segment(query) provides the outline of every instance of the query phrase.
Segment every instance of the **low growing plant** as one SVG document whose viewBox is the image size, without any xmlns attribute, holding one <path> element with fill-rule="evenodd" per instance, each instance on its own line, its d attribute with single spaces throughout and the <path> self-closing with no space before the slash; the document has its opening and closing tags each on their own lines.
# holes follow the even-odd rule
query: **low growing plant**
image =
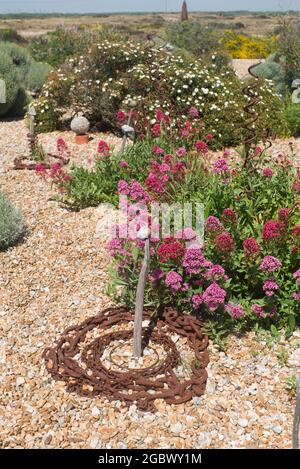
<svg viewBox="0 0 300 469">
<path fill-rule="evenodd" d="M 16 209 L 4 193 L 0 190 L 0 251 L 2 251 L 16 244 L 16 243 L 21 237 L 24 231 L 23 217 L 21 211 Z"/>
</svg>

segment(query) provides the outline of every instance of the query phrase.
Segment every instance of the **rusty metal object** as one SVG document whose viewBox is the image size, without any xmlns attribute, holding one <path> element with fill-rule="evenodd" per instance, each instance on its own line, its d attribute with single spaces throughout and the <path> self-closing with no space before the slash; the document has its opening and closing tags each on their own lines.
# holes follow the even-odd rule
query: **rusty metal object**
<svg viewBox="0 0 300 469">
<path fill-rule="evenodd" d="M 162 345 L 166 352 L 166 357 L 160 362 L 144 369 L 132 369 L 125 371 L 116 371 L 107 369 L 101 361 L 101 357 L 106 347 L 114 340 L 129 340 L 133 334 L 132 330 L 121 330 L 104 334 L 93 340 L 82 349 L 82 344 L 85 340 L 88 332 L 96 328 L 102 333 L 113 325 L 132 322 L 134 318 L 134 314 L 123 307 L 106 309 L 98 315 L 88 319 L 79 325 L 67 329 L 54 347 L 46 349 L 43 354 L 47 369 L 54 379 L 66 383 L 68 391 L 90 397 L 101 395 L 110 400 L 120 400 L 129 406 L 135 402 L 139 410 L 155 412 L 155 399 L 163 399 L 169 404 L 179 404 L 189 401 L 195 396 L 204 395 L 207 377 L 206 367 L 209 361 L 207 348 L 209 339 L 201 332 L 201 322 L 193 316 L 184 315 L 171 308 L 166 308 L 158 317 L 153 318 L 150 311 L 144 311 L 144 318 L 150 319 L 149 329 L 143 329 L 143 347 L 151 340 Z M 167 333 L 176 333 L 180 336 L 187 337 L 187 344 L 194 351 L 195 357 L 191 364 L 191 376 L 185 380 L 180 380 L 176 375 L 174 370 L 180 361 L 180 355 L 174 342 Z M 74 357 L 80 354 L 80 364 Z"/>
<path fill-rule="evenodd" d="M 49 154 L 46 155 L 46 160 L 45 160 L 34 162 L 27 163 L 26 161 L 30 160 L 30 157 L 24 156 L 15 158 L 14 161 L 14 165 L 13 169 L 18 170 L 35 170 L 36 166 L 38 163 L 42 163 L 45 168 L 46 169 L 50 169 L 52 164 L 50 161 L 52 158 L 58 161 L 61 166 L 66 166 L 69 162 L 69 158 L 65 158 L 59 155 Z"/>
<path fill-rule="evenodd" d="M 51 159 L 57 160 L 61 166 L 66 166 L 69 162 L 70 158 L 66 158 L 62 156 L 48 153 L 44 155 L 41 161 L 33 161 L 36 154 L 39 150 L 38 143 L 38 136 L 34 133 L 28 133 L 27 135 L 29 147 L 29 156 L 23 156 L 14 158 L 14 164 L 13 169 L 18 170 L 35 170 L 36 166 L 38 162 L 42 163 L 46 169 L 50 169 L 51 165 Z"/>
<path fill-rule="evenodd" d="M 248 72 L 254 80 L 253 80 L 243 88 L 243 94 L 251 99 L 244 107 L 244 111 L 250 116 L 242 127 L 247 131 L 248 134 L 244 141 L 245 148 L 245 152 L 244 167 L 246 167 L 250 159 L 253 148 L 257 143 L 258 136 L 256 128 L 253 128 L 253 124 L 258 120 L 259 114 L 255 110 L 255 106 L 260 102 L 260 98 L 257 95 L 255 90 L 259 87 L 260 79 L 253 71 L 254 68 L 261 64 L 261 62 L 249 66 Z"/>
</svg>

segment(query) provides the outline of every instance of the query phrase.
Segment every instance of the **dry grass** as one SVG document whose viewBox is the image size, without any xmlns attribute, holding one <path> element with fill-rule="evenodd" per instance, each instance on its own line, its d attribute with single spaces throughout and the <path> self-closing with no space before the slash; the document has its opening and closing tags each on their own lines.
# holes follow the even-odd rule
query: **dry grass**
<svg viewBox="0 0 300 469">
<path fill-rule="evenodd" d="M 99 16 L 76 16 L 50 17 L 40 18 L 36 17 L 21 19 L 0 19 L 0 28 L 12 28 L 17 30 L 20 34 L 28 37 L 45 33 L 59 27 L 70 28 L 82 25 L 94 28 L 105 25 L 122 29 L 125 27 L 137 31 L 158 32 L 165 22 L 175 21 L 179 19 L 179 13 L 168 13 L 170 14 L 158 13 L 156 14 L 151 13 L 147 14 L 115 14 Z M 219 28 L 234 28 L 237 23 L 242 23 L 245 27 L 239 30 L 252 35 L 265 35 L 273 31 L 278 24 L 280 14 L 276 13 L 244 13 L 238 14 L 234 13 L 230 14 L 214 13 L 191 13 L 189 17 L 193 20 L 200 21 L 206 26 L 210 25 Z M 296 13 L 295 18 L 300 17 Z"/>
</svg>

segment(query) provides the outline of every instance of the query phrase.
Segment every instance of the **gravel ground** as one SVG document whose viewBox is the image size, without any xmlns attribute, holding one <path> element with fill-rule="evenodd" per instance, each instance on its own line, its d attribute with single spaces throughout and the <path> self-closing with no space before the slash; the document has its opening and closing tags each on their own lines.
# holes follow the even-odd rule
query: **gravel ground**
<svg viewBox="0 0 300 469">
<path fill-rule="evenodd" d="M 102 398 L 88 399 L 65 393 L 64 383 L 54 383 L 46 370 L 41 358 L 44 348 L 52 344 L 64 329 L 98 313 L 100 309 L 112 304 L 105 294 L 109 259 L 105 244 L 95 237 L 96 225 L 101 214 L 95 209 L 87 209 L 77 213 L 66 211 L 51 199 L 51 191 L 46 183 L 28 171 L 7 171 L 14 157 L 25 153 L 24 137 L 26 133 L 23 122 L 0 122 L 0 184 L 15 204 L 22 207 L 27 226 L 27 237 L 17 246 L 0 255 L 0 439 L 2 448 L 253 448 L 290 448 L 294 402 L 285 388 L 285 378 L 299 372 L 300 356 L 300 331 L 295 332 L 289 342 L 269 343 L 258 341 L 252 332 L 241 338 L 231 337 L 227 353 L 222 352 L 210 343 L 209 379 L 205 396 L 178 406 L 168 405 L 161 401 L 155 401 L 158 411 L 154 414 L 139 412 L 134 405 L 127 409 L 120 401 L 110 402 Z M 76 148 L 76 159 L 85 160 L 96 145 L 96 138 L 86 147 Z M 54 146 L 57 133 L 42 136 L 42 142 Z M 277 142 L 275 147 L 279 152 L 288 147 L 288 142 Z M 278 355 L 284 348 L 286 357 L 279 360 Z M 71 133 L 64 133 L 65 140 L 70 141 Z"/>
</svg>

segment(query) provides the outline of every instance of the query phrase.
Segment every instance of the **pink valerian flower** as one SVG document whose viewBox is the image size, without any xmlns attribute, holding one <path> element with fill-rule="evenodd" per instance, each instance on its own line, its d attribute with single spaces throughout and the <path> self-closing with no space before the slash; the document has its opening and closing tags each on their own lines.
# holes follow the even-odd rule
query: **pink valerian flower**
<svg viewBox="0 0 300 469">
<path fill-rule="evenodd" d="M 282 267 L 282 264 L 280 260 L 275 257 L 269 255 L 264 257 L 260 265 L 260 270 L 261 270 L 265 272 L 272 273 L 278 270 Z"/>
<path fill-rule="evenodd" d="M 293 299 L 296 301 L 300 301 L 300 291 L 293 294 Z"/>
<path fill-rule="evenodd" d="M 121 110 L 119 110 L 116 115 L 117 120 L 121 123 L 122 123 L 127 119 L 127 115 L 126 115 L 125 111 Z"/>
<path fill-rule="evenodd" d="M 99 155 L 108 156 L 109 156 L 110 151 L 110 147 L 108 145 L 104 140 L 100 140 L 98 144 L 98 148 L 97 150 Z"/>
<path fill-rule="evenodd" d="M 233 319 L 238 319 L 245 316 L 246 313 L 244 309 L 241 305 L 237 305 L 232 303 L 229 303 L 229 304 L 225 306 L 225 311 L 229 313 Z"/>
<path fill-rule="evenodd" d="M 296 280 L 296 284 L 299 285 L 300 285 L 300 269 L 298 269 L 293 275 L 294 279 Z"/>
<path fill-rule="evenodd" d="M 42 175 L 46 175 L 47 171 L 46 167 L 41 163 L 38 163 L 35 167 L 35 172 L 38 174 Z"/>
<path fill-rule="evenodd" d="M 289 220 L 290 216 L 290 210 L 287 208 L 282 208 L 278 210 L 278 216 L 279 220 L 283 222 L 287 222 Z"/>
<path fill-rule="evenodd" d="M 186 241 L 196 241 L 200 238 L 199 237 L 198 233 L 191 228 L 189 227 L 188 227 L 181 230 L 176 233 L 176 238 L 185 240 Z"/>
<path fill-rule="evenodd" d="M 192 297 L 192 301 L 193 309 L 195 310 L 199 310 L 199 309 L 203 303 L 203 296 L 200 294 L 194 294 Z"/>
<path fill-rule="evenodd" d="M 206 143 L 203 141 L 198 141 L 195 143 L 195 147 L 198 153 L 206 154 L 208 152 L 208 148 L 207 143 Z"/>
<path fill-rule="evenodd" d="M 127 257 L 131 255 L 123 246 L 121 240 L 118 238 L 114 238 L 110 240 L 108 246 L 109 252 L 112 257 L 120 256 L 123 257 Z"/>
<path fill-rule="evenodd" d="M 206 279 L 211 280 L 219 280 L 225 276 L 225 271 L 223 267 L 219 265 L 213 265 L 206 271 L 204 275 Z"/>
<path fill-rule="evenodd" d="M 230 208 L 227 208 L 223 210 L 223 218 L 224 222 L 231 223 L 235 223 L 237 220 L 237 216 L 234 210 Z"/>
<path fill-rule="evenodd" d="M 263 307 L 257 304 L 255 304 L 251 306 L 251 311 L 255 314 L 261 318 L 265 318 L 265 312 Z"/>
<path fill-rule="evenodd" d="M 256 257 L 260 252 L 260 247 L 255 239 L 256 238 L 247 238 L 247 239 L 243 241 L 243 246 L 245 257 Z"/>
<path fill-rule="evenodd" d="M 215 161 L 213 167 L 213 171 L 215 174 L 226 173 L 230 172 L 230 170 L 227 162 L 225 158 L 219 158 L 219 159 Z"/>
<path fill-rule="evenodd" d="M 177 151 L 177 155 L 180 159 L 181 158 L 186 155 L 187 152 L 185 148 L 183 147 L 179 147 Z"/>
<path fill-rule="evenodd" d="M 300 237 L 300 225 L 294 225 L 291 230 L 293 236 L 296 237 Z"/>
<path fill-rule="evenodd" d="M 257 146 L 255 149 L 254 154 L 256 156 L 258 156 L 262 153 L 263 149 L 261 147 Z"/>
<path fill-rule="evenodd" d="M 223 254 L 228 254 L 235 250 L 235 243 L 231 236 L 228 232 L 224 232 L 220 234 L 215 238 L 215 246 L 218 253 Z"/>
<path fill-rule="evenodd" d="M 66 184 L 71 180 L 71 176 L 61 167 L 60 163 L 53 163 L 50 168 L 45 175 L 48 179 L 50 179 L 52 183 L 57 185 L 59 189 L 60 192 L 65 192 L 66 190 Z"/>
<path fill-rule="evenodd" d="M 159 156 L 160 155 L 164 154 L 164 150 L 162 148 L 155 144 L 152 150 L 152 151 L 154 154 Z"/>
<path fill-rule="evenodd" d="M 157 109 L 156 112 L 156 118 L 157 122 L 168 123 L 169 123 L 170 119 L 169 116 L 160 109 Z"/>
<path fill-rule="evenodd" d="M 155 137 L 159 137 L 161 133 L 161 127 L 159 123 L 157 123 L 153 125 L 152 130 L 152 136 Z"/>
<path fill-rule="evenodd" d="M 263 176 L 267 178 L 271 178 L 273 176 L 274 172 L 272 169 L 267 167 L 268 168 L 264 168 L 263 171 Z"/>
<path fill-rule="evenodd" d="M 218 218 L 214 216 L 210 216 L 206 219 L 205 224 L 205 230 L 211 234 L 215 234 L 221 232 L 224 228 L 222 224 Z"/>
<path fill-rule="evenodd" d="M 205 135 L 204 139 L 209 142 L 210 140 L 211 142 L 214 138 L 215 137 L 211 134 L 208 134 L 206 135 Z"/>
<path fill-rule="evenodd" d="M 263 226 L 262 233 L 262 237 L 264 241 L 268 241 L 273 239 L 277 239 L 283 236 L 285 232 L 286 228 L 285 223 L 281 221 L 272 220 L 268 220 Z"/>
<path fill-rule="evenodd" d="M 196 118 L 200 116 L 199 110 L 195 107 L 194 106 L 190 108 L 188 112 L 190 116 L 195 117 L 196 117 Z"/>
<path fill-rule="evenodd" d="M 184 256 L 183 262 L 182 264 L 188 274 L 198 274 L 203 266 L 204 258 L 202 251 L 200 247 L 192 246 L 187 249 Z"/>
<path fill-rule="evenodd" d="M 122 180 L 119 180 L 118 185 L 118 191 L 119 195 L 129 195 L 129 191 L 130 191 L 129 185 L 126 181 Z"/>
<path fill-rule="evenodd" d="M 60 137 L 60 138 L 57 139 L 56 144 L 57 152 L 61 155 L 65 154 L 70 155 L 70 151 L 67 144 L 64 139 Z"/>
<path fill-rule="evenodd" d="M 274 295 L 279 288 L 279 287 L 275 280 L 271 279 L 267 280 L 266 280 L 263 285 L 263 290 L 266 296 L 270 297 Z"/>
<path fill-rule="evenodd" d="M 224 159 L 228 158 L 231 154 L 232 153 L 228 150 L 225 150 L 223 153 L 223 158 L 226 158 Z"/>
<path fill-rule="evenodd" d="M 181 276 L 181 275 L 174 271 L 171 271 L 167 273 L 165 281 L 166 286 L 170 288 L 174 292 L 176 292 L 180 290 L 182 286 L 182 282 L 183 280 Z"/>
<path fill-rule="evenodd" d="M 150 198 L 148 194 L 139 182 L 134 180 L 131 184 L 129 193 L 131 198 L 136 201 L 143 202 L 141 203 L 146 203 L 150 201 Z"/>
<path fill-rule="evenodd" d="M 167 261 L 172 259 L 174 260 L 182 258 L 184 254 L 185 250 L 184 246 L 178 241 L 173 238 L 170 238 L 170 239 L 163 243 L 158 247 L 157 253 L 159 257 L 160 262 L 167 262 Z"/>
<path fill-rule="evenodd" d="M 154 269 L 150 277 L 151 281 L 153 282 L 157 282 L 162 278 L 164 277 L 164 272 L 159 268 L 155 268 L 157 269 Z"/>
<path fill-rule="evenodd" d="M 119 162 L 119 167 L 124 168 L 130 167 L 129 166 L 129 165 L 126 161 L 122 160 Z"/>
<path fill-rule="evenodd" d="M 204 291 L 203 296 L 203 301 L 209 310 L 213 312 L 214 311 L 218 309 L 218 307 L 224 304 L 226 297 L 226 291 L 221 288 L 218 284 L 214 282 Z"/>
</svg>

